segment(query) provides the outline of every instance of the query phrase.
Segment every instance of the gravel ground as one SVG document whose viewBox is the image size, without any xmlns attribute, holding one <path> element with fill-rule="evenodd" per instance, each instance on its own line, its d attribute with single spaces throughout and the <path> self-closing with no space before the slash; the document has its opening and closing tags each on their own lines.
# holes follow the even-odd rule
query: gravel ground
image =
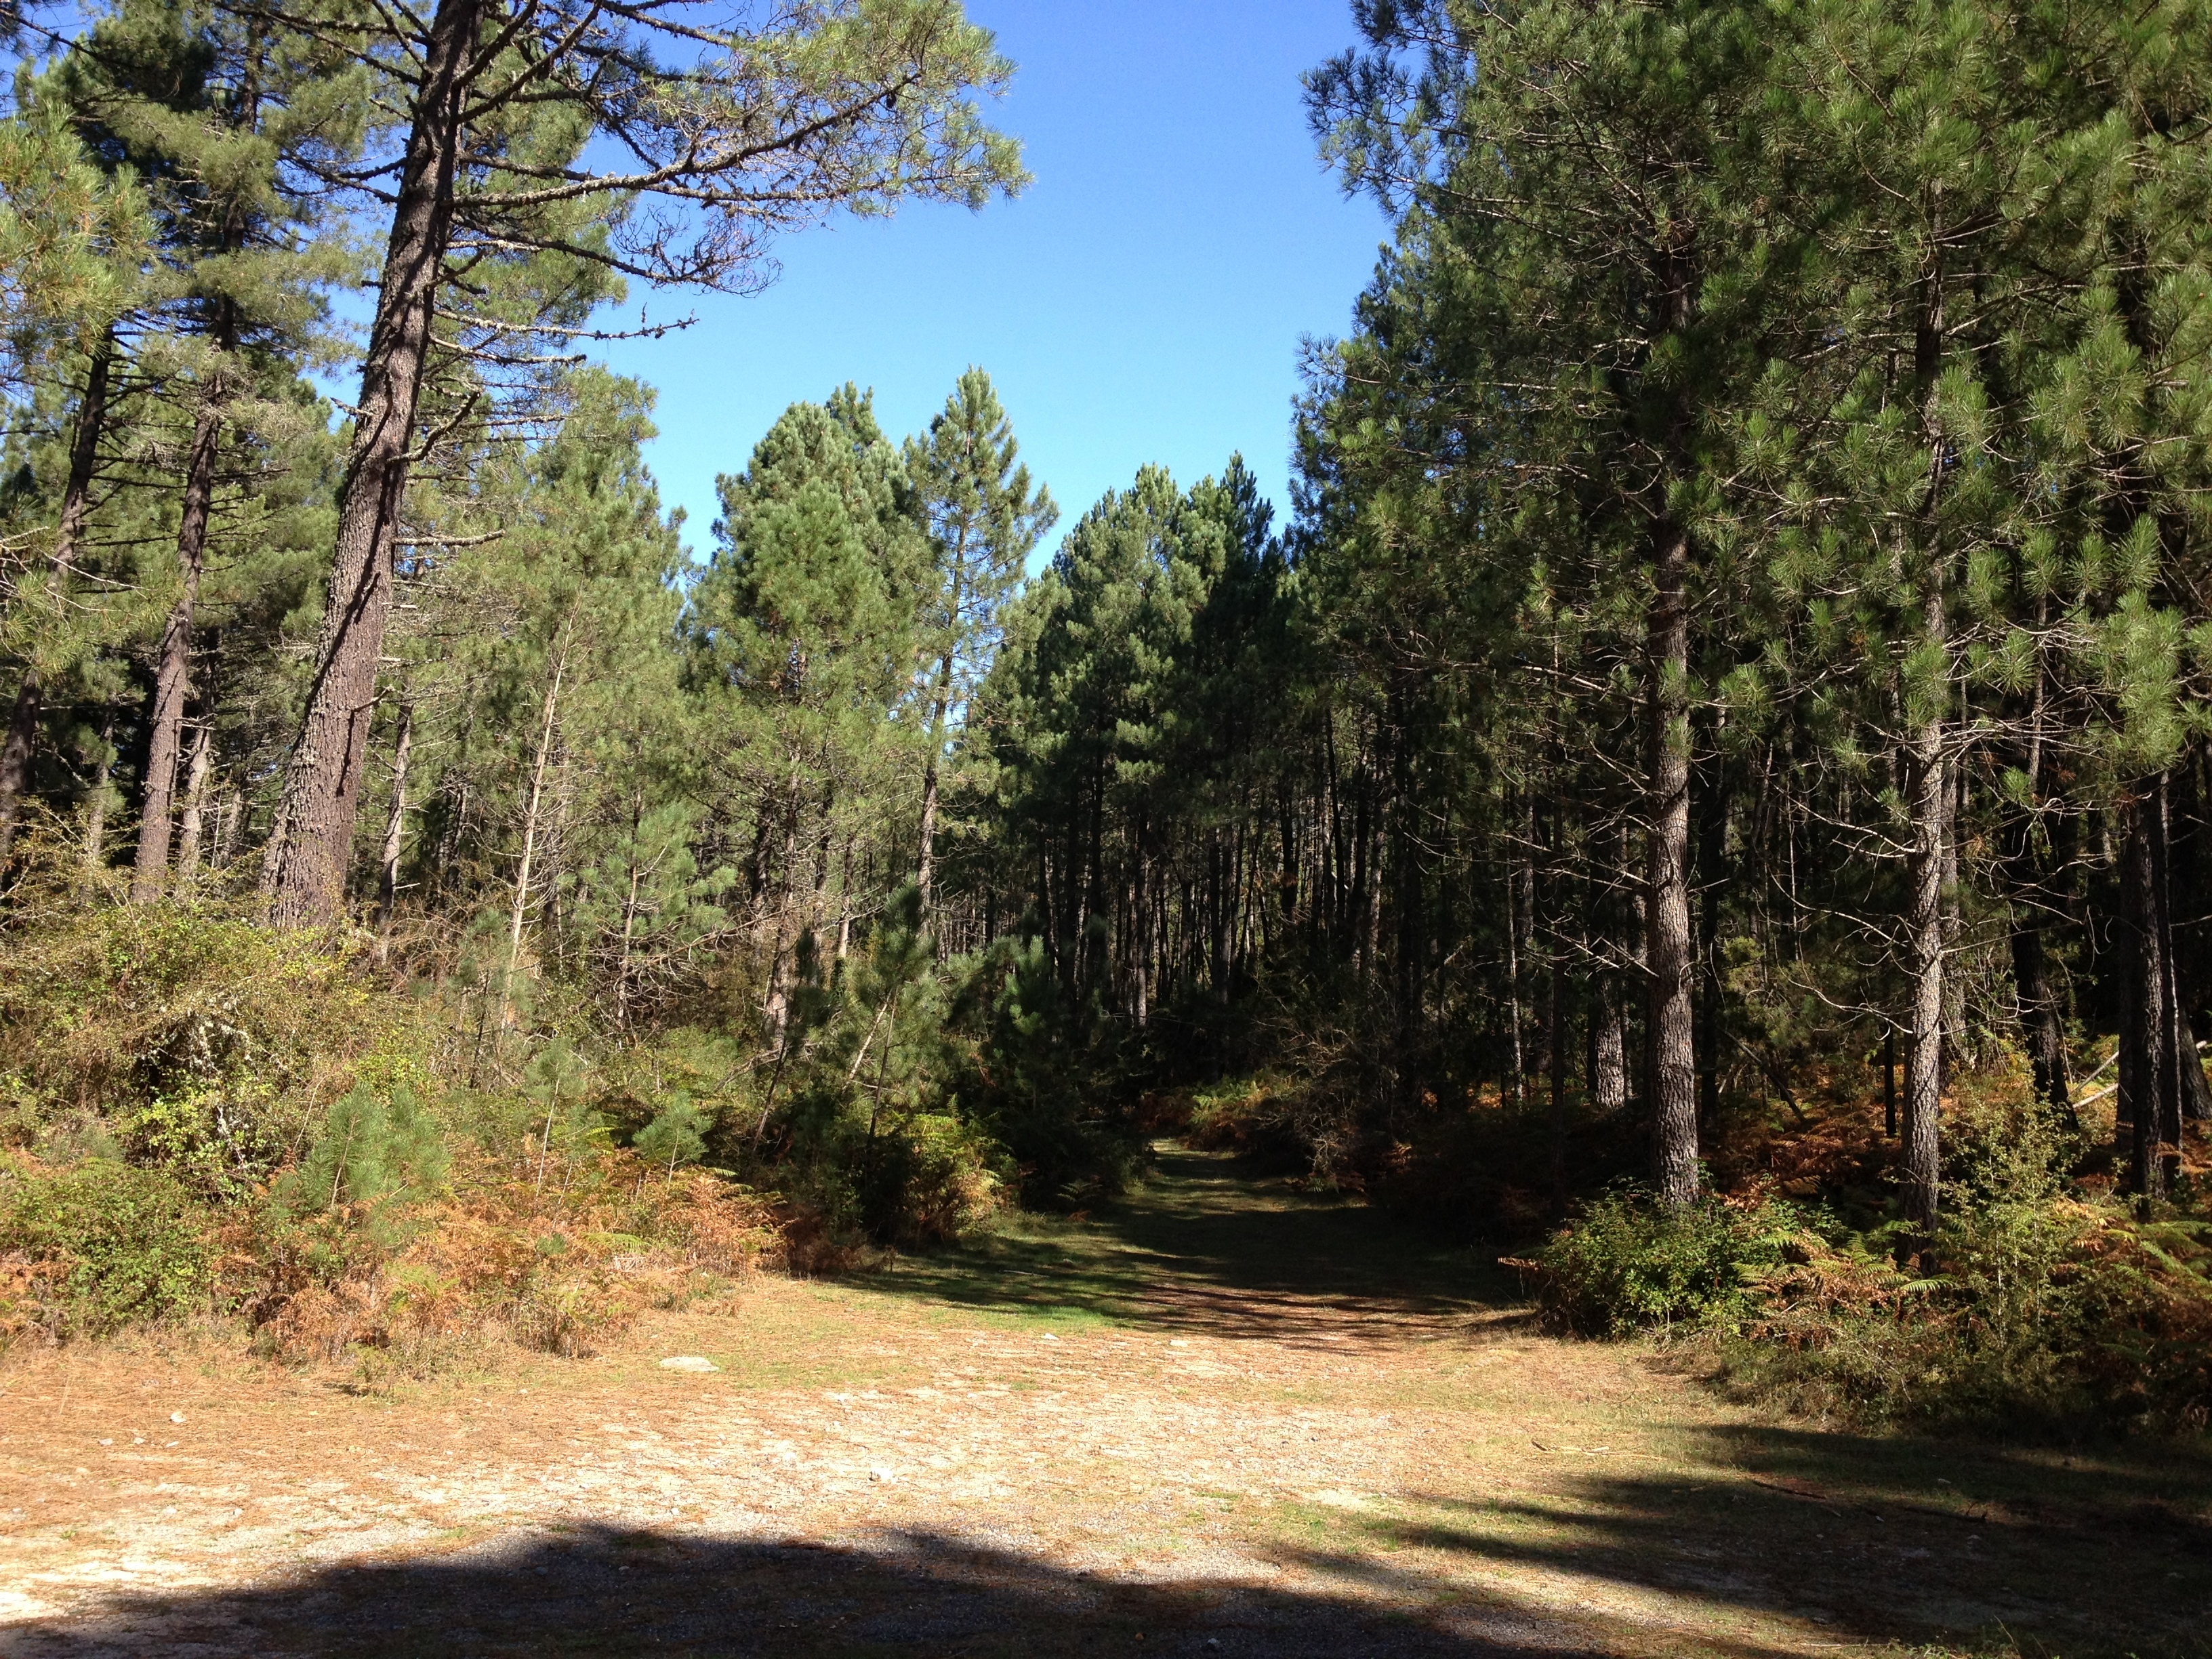
<svg viewBox="0 0 2212 1659">
<path fill-rule="evenodd" d="M 2131 1462 L 1880 1441 L 1754 1421 L 1646 1352 L 1547 1339 L 1474 1257 L 1437 1252 L 1352 1205 L 1309 1200 L 1212 1159 L 1164 1149 L 1162 1174 L 1139 1199 L 1090 1224 L 1015 1230 L 988 1249 L 833 1285 L 763 1278 L 732 1315 L 663 1316 L 588 1361 L 511 1356 L 412 1382 L 276 1370 L 220 1349 L 104 1348 L 18 1353 L 0 1367 L 0 1653 L 33 1656 L 144 1654 L 1727 1655 L 2014 1651 L 2069 1654 L 2190 1652 L 2212 1604 L 2203 1460 L 2172 1452 Z"/>
</svg>

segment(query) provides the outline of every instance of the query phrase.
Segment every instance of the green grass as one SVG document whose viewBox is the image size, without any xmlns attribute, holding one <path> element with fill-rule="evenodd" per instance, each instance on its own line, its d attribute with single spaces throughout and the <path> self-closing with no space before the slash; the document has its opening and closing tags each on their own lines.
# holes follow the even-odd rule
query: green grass
<svg viewBox="0 0 2212 1659">
<path fill-rule="evenodd" d="M 1269 1317 L 1270 1303 L 1316 1297 L 1346 1310 L 1431 1316 L 1460 1315 L 1519 1303 L 1511 1279 L 1479 1252 L 1442 1245 L 1351 1198 L 1302 1194 L 1285 1180 L 1254 1179 L 1228 1154 L 1197 1152 L 1164 1141 L 1152 1147 L 1152 1170 L 1139 1190 L 1082 1219 L 1011 1217 L 988 1235 L 962 1247 L 905 1258 L 853 1282 L 885 1294 L 1028 1321 L 1244 1334 Z"/>
</svg>

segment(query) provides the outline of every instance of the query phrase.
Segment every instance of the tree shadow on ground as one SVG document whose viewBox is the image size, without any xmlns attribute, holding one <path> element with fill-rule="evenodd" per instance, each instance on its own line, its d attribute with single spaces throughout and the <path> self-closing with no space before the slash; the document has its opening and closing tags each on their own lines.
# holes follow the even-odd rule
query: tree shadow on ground
<svg viewBox="0 0 2212 1659">
<path fill-rule="evenodd" d="M 1287 1182 L 1258 1177 L 1228 1155 L 1193 1152 L 1164 1143 L 1155 1148 L 1156 1170 L 1142 1188 L 1091 1215 L 1064 1223 L 1014 1224 L 969 1246 L 908 1258 L 863 1281 L 878 1290 L 984 1310 L 1085 1316 L 1228 1338 L 1290 1342 L 1355 1340 L 1370 1321 L 1392 1338 L 1462 1333 L 1470 1321 L 1519 1315 L 1522 1302 L 1509 1276 L 1476 1251 L 1445 1246 L 1356 1200 L 1300 1193 Z"/>
<path fill-rule="evenodd" d="M 1668 1650 L 1732 1659 L 1771 1659 L 1813 1648 L 1944 1642 L 1944 1650 L 2102 1659 L 2203 1655 L 2207 1597 L 2204 1459 L 2112 1454 L 2069 1463 L 1990 1449 L 1749 1428 L 1714 1433 L 1705 1462 L 1654 1472 L 1598 1467 L 1488 1500 L 1410 1495 L 1385 1516 L 1329 1515 L 1311 1541 L 1261 1552 L 1304 1583 L 1271 1588 L 1250 1568 L 1137 1583 L 1070 1569 L 998 1543 L 916 1530 L 823 1547 L 599 1526 L 507 1535 L 445 1554 L 319 1568 L 243 1590 L 108 1592 L 74 1616 L 15 1626 L 0 1642 L 10 1659 L 315 1654 L 349 1659 L 419 1655 L 973 1656 L 1130 1654 L 1312 1659 L 1513 1659 Z M 1543 1569 L 1553 1591 L 1540 1607 L 1514 1586 L 1528 1568 Z"/>
<path fill-rule="evenodd" d="M 867 1547 L 807 1547 L 586 1527 L 562 1534 L 507 1539 L 451 1554 L 319 1571 L 246 1592 L 117 1595 L 76 1618 L 15 1627 L 4 1650 L 16 1659 L 99 1659 L 102 1656 L 319 1655 L 350 1659 L 417 1655 L 975 1656 L 1086 1655 L 1266 1656 L 1267 1659 L 1518 1659 L 1606 1652 L 1583 1632 L 1505 1607 L 1436 1606 L 1418 1620 L 1347 1594 L 1284 1592 L 1204 1580 L 1139 1585 L 1068 1571 L 1008 1551 L 926 1534 L 897 1534 Z M 1744 1648 L 1741 1659 L 1766 1659 L 1765 1650 Z"/>
<path fill-rule="evenodd" d="M 1425 1549 L 1462 1559 L 1480 1578 L 1482 1566 L 1539 1566 L 1695 1602 L 1802 1619 L 1863 1642 L 2009 1634 L 2003 1649 L 2080 1658 L 2212 1654 L 2212 1462 L 2202 1447 L 2147 1445 L 2076 1453 L 1738 1425 L 1701 1431 L 1691 1453 L 1676 1462 L 1613 1455 L 1605 1449 L 1556 1448 L 1563 1469 L 1544 1496 L 1503 1495 L 1485 1503 L 1439 1495 L 1411 1498 L 1401 1514 L 1366 1522 L 1368 1547 Z"/>
</svg>

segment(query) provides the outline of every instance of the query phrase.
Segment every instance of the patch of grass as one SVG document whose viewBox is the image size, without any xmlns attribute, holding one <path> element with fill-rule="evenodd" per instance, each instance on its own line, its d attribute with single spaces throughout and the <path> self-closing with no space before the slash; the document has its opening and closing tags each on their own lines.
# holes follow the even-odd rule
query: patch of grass
<svg viewBox="0 0 2212 1659">
<path fill-rule="evenodd" d="M 1020 1215 L 960 1247 L 901 1259 L 858 1280 L 887 1294 L 912 1297 L 985 1315 L 1202 1333 L 1232 1329 L 1249 1335 L 1273 1302 L 1285 1321 L 1297 1318 L 1291 1297 L 1335 1297 L 1382 1315 L 1460 1316 L 1516 1299 L 1502 1272 L 1469 1249 L 1443 1246 L 1355 1199 L 1307 1194 L 1280 1180 L 1258 1180 L 1231 1155 L 1155 1144 L 1152 1172 L 1141 1188 L 1079 1219 Z"/>
</svg>

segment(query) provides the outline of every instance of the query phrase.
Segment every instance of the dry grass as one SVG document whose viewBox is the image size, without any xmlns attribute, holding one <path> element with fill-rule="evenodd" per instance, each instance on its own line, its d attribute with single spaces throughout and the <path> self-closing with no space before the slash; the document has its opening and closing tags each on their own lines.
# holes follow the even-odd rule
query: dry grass
<svg viewBox="0 0 2212 1659">
<path fill-rule="evenodd" d="M 550 1189 L 466 1147 L 447 1197 L 407 1213 L 404 1237 L 390 1249 L 363 1251 L 337 1272 L 314 1272 L 313 1249 L 321 1233 L 347 1232 L 347 1218 L 313 1217 L 302 1241 L 264 1240 L 235 1255 L 246 1293 L 261 1298 L 260 1346 L 285 1361 L 338 1361 L 357 1348 L 398 1353 L 418 1370 L 445 1362 L 462 1345 L 505 1338 L 523 1346 L 577 1358 L 622 1336 L 643 1312 L 723 1296 L 781 1249 L 768 1211 L 743 1189 L 696 1171 L 665 1178 L 624 1152 L 596 1152 Z"/>
<path fill-rule="evenodd" d="M 1243 1179 L 1220 1160 L 1175 1152 L 1145 1194 L 1085 1224 L 1023 1224 L 984 1247 L 834 1284 L 761 1276 L 730 1312 L 653 1311 L 593 1358 L 565 1360 L 509 1348 L 425 1381 L 257 1364 L 231 1350 L 119 1346 L 17 1353 L 0 1376 L 0 1650 L 27 1656 L 149 1652 L 966 1654 L 1071 1653 L 1783 1655 L 2018 1651 L 2079 1656 L 2203 1652 L 2212 1476 L 2195 1450 L 2033 1452 L 1833 1433 L 1750 1419 L 1645 1350 L 1564 1342 L 1535 1333 L 1492 1268 L 1394 1231 L 1365 1209 Z M 710 1376 L 661 1370 L 672 1353 L 712 1358 Z"/>
</svg>

